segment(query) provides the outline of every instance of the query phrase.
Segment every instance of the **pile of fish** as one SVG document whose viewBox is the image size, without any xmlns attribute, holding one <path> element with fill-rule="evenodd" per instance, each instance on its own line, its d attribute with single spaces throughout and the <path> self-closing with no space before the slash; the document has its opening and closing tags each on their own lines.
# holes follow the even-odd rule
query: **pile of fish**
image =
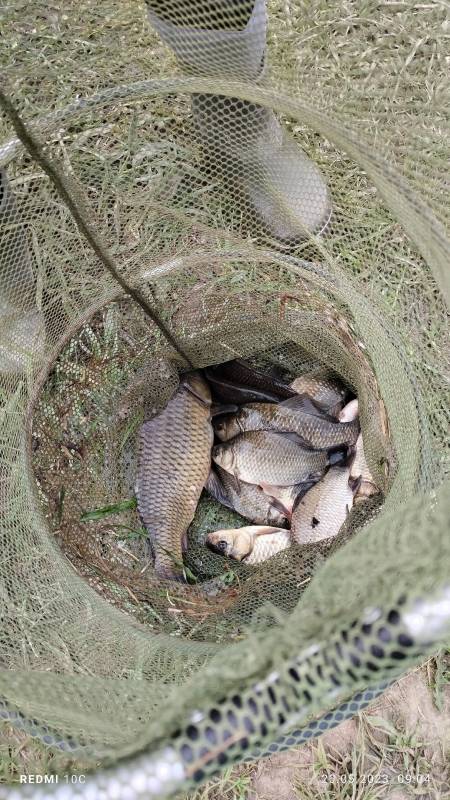
<svg viewBox="0 0 450 800">
<path fill-rule="evenodd" d="M 213 367 L 184 374 L 177 391 L 162 412 L 142 425 L 140 432 L 136 493 L 139 514 L 148 533 L 158 576 L 183 580 L 183 555 L 187 542 L 187 531 L 193 519 L 203 488 L 219 502 L 253 523 L 242 528 L 213 531 L 207 535 L 206 543 L 209 548 L 228 557 L 250 565 L 259 563 L 295 543 L 302 544 L 321 541 L 337 535 L 353 504 L 378 492 L 365 459 L 358 414 L 358 402 L 336 378 L 326 371 L 304 374 L 289 384 L 238 359 Z"/>
</svg>

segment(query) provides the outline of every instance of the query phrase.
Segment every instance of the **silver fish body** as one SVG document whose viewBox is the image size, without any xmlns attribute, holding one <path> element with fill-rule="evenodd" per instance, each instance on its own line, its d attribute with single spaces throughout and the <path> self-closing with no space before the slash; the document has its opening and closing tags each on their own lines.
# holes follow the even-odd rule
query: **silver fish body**
<svg viewBox="0 0 450 800">
<path fill-rule="evenodd" d="M 210 418 L 211 398 L 209 388 L 199 373 L 194 372 L 183 377 L 178 390 L 160 414 L 143 424 L 140 431 L 136 494 L 139 514 L 148 532 L 155 558 L 155 571 L 163 577 L 182 579 L 182 551 L 187 529 L 193 518 L 201 492 L 208 477 L 213 434 Z"/>
<path fill-rule="evenodd" d="M 221 530 L 209 533 L 206 538 L 206 543 L 209 548 L 225 556 L 252 566 L 262 563 L 271 557 L 288 548 L 291 544 L 290 531 L 269 526 L 246 526 L 241 528 Z"/>
<path fill-rule="evenodd" d="M 346 423 L 342 423 L 321 411 L 313 401 L 305 395 L 298 396 L 278 404 L 253 403 L 243 406 L 236 414 L 222 416 L 215 426 L 216 435 L 223 441 L 227 441 L 241 433 L 258 430 L 272 430 L 276 432 L 296 433 L 303 442 L 305 447 L 328 450 L 343 445 L 352 445 L 356 442 L 359 431 L 359 423 L 357 419 Z"/>
<path fill-rule="evenodd" d="M 237 479 L 229 473 L 217 466 L 211 470 L 205 488 L 214 499 L 241 515 L 255 524 L 284 528 L 287 524 L 287 515 L 281 511 L 278 503 L 274 502 L 274 498 L 270 497 L 257 485 L 246 483 Z"/>
<path fill-rule="evenodd" d="M 325 477 L 306 493 L 294 510 L 291 523 L 292 540 L 299 544 L 315 543 L 326 539 L 335 537 L 344 523 L 353 504 L 353 492 L 349 484 L 350 471 L 348 467 L 341 467 L 335 466 L 330 468 Z"/>
<path fill-rule="evenodd" d="M 289 434 L 282 434 L 269 431 L 252 431 L 247 432 L 213 448 L 213 459 L 215 463 L 238 478 L 248 483 L 260 484 L 264 483 L 282 486 L 292 486 L 315 478 L 319 479 L 329 464 L 343 462 L 347 456 L 345 449 L 330 455 L 325 451 L 306 450 Z"/>
</svg>

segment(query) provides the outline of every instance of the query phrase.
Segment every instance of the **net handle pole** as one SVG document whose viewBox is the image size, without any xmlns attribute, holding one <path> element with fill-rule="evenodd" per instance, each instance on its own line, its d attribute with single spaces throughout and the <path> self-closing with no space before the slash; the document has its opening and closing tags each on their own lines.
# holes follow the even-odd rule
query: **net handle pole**
<svg viewBox="0 0 450 800">
<path fill-rule="evenodd" d="M 95 214 L 83 192 L 75 183 L 74 179 L 61 168 L 56 159 L 52 159 L 47 156 L 36 134 L 31 131 L 15 108 L 10 96 L 3 82 L 0 86 L 0 105 L 13 126 L 17 135 L 31 156 L 41 167 L 50 179 L 59 195 L 69 210 L 79 230 L 107 271 L 120 286 L 124 292 L 132 298 L 159 329 L 165 338 L 190 368 L 195 368 L 189 357 L 158 313 L 148 302 L 140 291 L 129 284 L 121 275 L 114 260 L 109 253 L 108 248 L 95 226 L 90 220 L 95 219 Z"/>
<path fill-rule="evenodd" d="M 222 771 L 224 763 L 218 760 L 219 753 L 229 754 L 228 765 L 253 758 L 256 754 L 242 720 L 229 725 L 237 731 L 213 744 L 201 734 L 206 726 L 212 729 L 211 711 L 216 706 L 212 703 L 179 721 L 180 728 L 171 738 L 156 749 L 143 747 L 139 753 L 121 759 L 114 765 L 86 774 L 86 798 L 110 797 L 110 788 L 127 787 L 129 800 L 165 800 L 202 783 Z M 365 656 L 352 638 L 362 639 L 369 619 L 389 627 L 392 602 L 382 607 L 365 609 L 358 620 L 333 634 L 327 641 L 307 649 L 285 663 L 279 672 L 274 670 L 240 693 L 242 707 L 247 709 L 247 718 L 259 713 L 249 710 L 249 699 L 270 705 L 270 691 L 288 699 L 289 725 L 279 722 L 274 714 L 266 735 L 282 747 L 290 736 L 284 728 L 304 724 L 312 712 L 311 686 L 304 676 L 319 664 L 323 667 L 324 699 L 328 708 L 341 693 L 345 697 L 354 680 L 345 669 L 328 671 L 338 643 L 350 669 L 360 671 L 358 682 L 364 683 L 366 672 L 365 660 L 373 661 L 375 656 L 365 647 Z M 372 684 L 364 694 L 369 702 L 382 692 L 410 666 L 446 642 L 450 633 L 450 583 L 436 589 L 430 598 L 415 597 L 393 623 L 398 631 L 407 634 L 409 655 L 404 660 L 392 659 L 377 684 Z M 85 787 L 71 783 L 44 787 L 0 785 L 0 800 L 83 800 Z M 188 729 L 196 729 L 195 738 L 206 746 L 196 757 L 182 752 Z M 221 703 L 223 717 L 228 706 L 236 716 L 234 700 L 237 694 L 236 690 Z M 345 700 L 343 717 L 354 716 L 349 701 Z M 304 728 L 293 732 L 296 740 L 303 739 Z M 321 735 L 321 730 L 316 723 L 312 738 Z M 360 666 L 356 667 L 352 654 L 360 659 Z M 267 755 L 268 740 L 261 749 Z M 203 772 L 206 763 L 210 768 Z"/>
</svg>

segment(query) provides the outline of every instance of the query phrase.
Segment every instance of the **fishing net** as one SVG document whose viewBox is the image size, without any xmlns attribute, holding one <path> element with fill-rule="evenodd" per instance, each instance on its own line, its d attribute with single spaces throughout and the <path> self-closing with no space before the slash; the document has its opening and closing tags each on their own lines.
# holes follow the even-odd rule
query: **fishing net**
<svg viewBox="0 0 450 800">
<path fill-rule="evenodd" d="M 124 780 L 131 797 L 167 795 L 233 762 L 304 742 L 363 707 L 395 677 L 448 639 L 450 624 L 448 589 L 448 336 L 445 268 L 448 262 L 448 130 L 445 109 L 448 22 L 444 5 L 322 3 L 269 3 L 267 34 L 263 2 L 211 3 L 152 3 L 150 28 L 140 4 L 15 4 L 6 9 L 5 72 L 13 102 L 41 143 L 44 155 L 67 179 L 73 203 L 94 230 L 123 280 L 157 313 L 172 340 L 119 285 L 87 241 L 58 187 L 17 138 L 6 115 L 2 122 L 0 219 L 1 565 L 1 716 L 52 746 L 71 751 L 92 767 L 150 751 L 100 784 L 112 794 Z M 166 405 L 188 365 L 202 368 L 236 358 L 291 379 L 318 367 L 331 369 L 358 398 L 366 458 L 381 494 L 355 506 L 336 539 L 290 548 L 259 566 L 231 563 L 205 548 L 208 531 L 243 524 L 242 519 L 203 494 L 188 536 L 185 585 L 156 577 L 134 499 L 138 426 Z"/>
</svg>

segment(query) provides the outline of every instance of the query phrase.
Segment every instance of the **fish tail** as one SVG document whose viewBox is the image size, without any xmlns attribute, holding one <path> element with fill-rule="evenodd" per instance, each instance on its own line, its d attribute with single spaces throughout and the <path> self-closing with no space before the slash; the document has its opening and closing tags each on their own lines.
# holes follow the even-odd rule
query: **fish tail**
<svg viewBox="0 0 450 800">
<path fill-rule="evenodd" d="M 176 566 L 163 556 L 157 555 L 155 559 L 154 569 L 159 578 L 166 580 L 170 580 L 184 583 L 185 579 L 183 574 Z"/>
<path fill-rule="evenodd" d="M 355 478 L 349 478 L 348 484 L 353 493 L 356 494 L 362 482 L 362 476 L 359 476 Z"/>
</svg>

